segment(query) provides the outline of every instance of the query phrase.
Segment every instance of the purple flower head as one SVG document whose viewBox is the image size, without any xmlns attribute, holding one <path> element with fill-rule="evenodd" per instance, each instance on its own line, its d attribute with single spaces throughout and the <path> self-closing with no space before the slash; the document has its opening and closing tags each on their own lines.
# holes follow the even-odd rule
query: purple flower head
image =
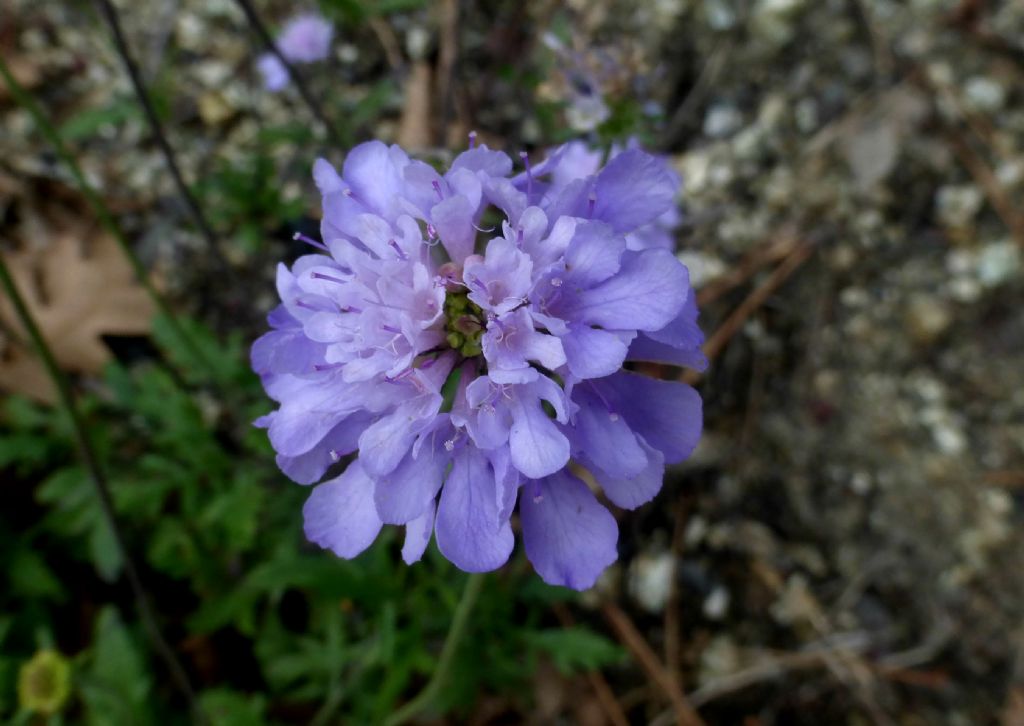
<svg viewBox="0 0 1024 726">
<path fill-rule="evenodd" d="M 514 548 L 512 517 L 517 505 L 526 554 L 544 581 L 585 590 L 616 557 L 617 524 L 589 487 L 569 469 L 570 460 L 588 471 L 614 505 L 633 509 L 652 499 L 660 489 L 665 467 L 689 457 L 701 433 L 702 412 L 700 396 L 683 382 L 654 380 L 634 371 L 643 360 L 703 369 L 696 303 L 686 270 L 667 248 L 638 248 L 629 237 L 672 210 L 679 180 L 662 161 L 636 149 L 623 150 L 604 167 L 571 168 L 577 149 L 569 145 L 515 176 L 510 157 L 481 145 L 460 154 L 444 174 L 409 157 L 400 148 L 371 141 L 353 148 L 339 174 L 327 161 L 317 160 L 313 175 L 323 196 L 322 243 L 307 239 L 320 251 L 279 267 L 277 284 L 282 303 L 268 318 L 272 329 L 253 344 L 251 363 L 279 408 L 256 422 L 266 428 L 282 471 L 301 484 L 317 484 L 341 458 L 356 454 L 341 474 L 315 487 L 304 508 L 306 536 L 342 557 L 355 557 L 374 540 L 384 523 L 406 526 L 402 557 L 409 563 L 419 560 L 433 535 L 442 554 L 463 570 L 475 572 L 500 568 Z"/>
<path fill-rule="evenodd" d="M 333 25 L 316 14 L 303 14 L 295 17 L 287 22 L 277 39 L 276 43 L 279 51 L 289 63 L 309 63 L 325 59 L 328 55 L 333 37 Z M 265 87 L 271 91 L 279 91 L 289 83 L 288 70 L 273 53 L 264 53 L 257 59 L 257 68 L 263 78 Z"/>
</svg>

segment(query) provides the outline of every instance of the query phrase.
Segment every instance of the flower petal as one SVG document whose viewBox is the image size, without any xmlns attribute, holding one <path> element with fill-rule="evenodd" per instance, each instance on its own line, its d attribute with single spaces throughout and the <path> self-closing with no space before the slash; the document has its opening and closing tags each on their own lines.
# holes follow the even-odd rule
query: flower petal
<svg viewBox="0 0 1024 726">
<path fill-rule="evenodd" d="M 373 483 L 356 460 L 336 479 L 323 483 L 315 488 L 303 507 L 304 531 L 309 540 L 343 558 L 350 559 L 358 555 L 374 541 L 382 526 L 373 504 Z"/>
<path fill-rule="evenodd" d="M 528 478 L 539 478 L 552 474 L 562 468 L 568 463 L 570 448 L 568 440 L 544 411 L 539 398 L 524 391 L 518 391 L 508 403 L 513 419 L 509 435 L 509 445 L 513 465 Z"/>
<path fill-rule="evenodd" d="M 476 234 L 476 230 L 473 224 L 473 209 L 468 199 L 461 195 L 455 195 L 440 202 L 431 209 L 431 221 L 452 261 L 459 264 L 473 252 Z"/>
<path fill-rule="evenodd" d="M 435 528 L 438 546 L 443 555 L 459 568 L 468 572 L 492 571 L 506 562 L 513 548 L 513 535 L 507 518 L 496 525 L 498 509 L 494 475 L 484 455 L 476 447 L 464 446 L 455 457 L 452 469 L 442 489 Z"/>
<path fill-rule="evenodd" d="M 578 590 L 590 589 L 604 570 L 617 559 L 618 529 L 614 518 L 597 500 L 585 484 L 567 472 L 560 472 L 537 482 L 525 484 L 520 496 L 520 511 L 526 555 L 545 582 Z"/>
<path fill-rule="evenodd" d="M 633 431 L 643 437 L 648 444 L 662 452 L 668 464 L 678 463 L 690 455 L 698 442 L 703 424 L 702 403 L 699 394 L 687 384 L 671 381 L 661 381 L 626 372 L 587 382 L 607 401 L 612 410 L 623 416 Z"/>
<path fill-rule="evenodd" d="M 376 483 L 374 498 L 378 514 L 386 524 L 404 524 L 418 517 L 429 507 L 433 507 L 433 501 L 440 489 L 446 468 L 450 459 L 441 441 L 436 441 L 435 445 L 422 449 L 418 458 L 409 453 L 393 471 L 379 478 Z"/>
<path fill-rule="evenodd" d="M 402 558 L 405 563 L 410 565 L 416 562 L 421 558 L 427 547 L 434 529 L 435 513 L 435 507 L 432 501 L 429 507 L 422 515 L 406 524 L 406 536 L 401 552 Z"/>
<path fill-rule="evenodd" d="M 622 416 L 608 408 L 589 386 L 582 385 L 574 388 L 573 399 L 579 406 L 576 414 L 575 425 L 570 429 L 573 443 L 573 450 L 579 452 L 601 469 L 611 475 L 623 477 L 636 475 L 647 466 L 648 456 L 641 447 L 636 437 Z"/>
<path fill-rule="evenodd" d="M 559 315 L 563 317 L 572 316 L 576 321 L 615 330 L 656 330 L 662 328 L 678 314 L 686 299 L 687 283 L 685 269 L 668 250 L 648 250 L 640 253 L 626 252 L 622 258 L 622 266 L 619 273 L 596 286 L 582 292 L 559 307 Z"/>
<path fill-rule="evenodd" d="M 665 468 L 663 454 L 646 443 L 639 435 L 637 440 L 647 457 L 646 467 L 632 476 L 614 476 L 596 467 L 589 467 L 595 479 L 611 502 L 620 507 L 627 509 L 634 509 L 653 499 L 662 488 Z"/>
<path fill-rule="evenodd" d="M 593 218 L 607 222 L 618 232 L 627 232 L 653 221 L 671 208 L 679 185 L 678 181 L 663 160 L 636 149 L 631 149 L 620 154 L 610 161 L 598 175 L 594 189 L 596 199 Z"/>
<path fill-rule="evenodd" d="M 627 341 L 632 337 L 633 333 L 613 332 L 582 325 L 573 325 L 565 336 L 560 338 L 570 372 L 578 379 L 598 378 L 610 375 L 620 369 L 628 351 Z"/>
</svg>

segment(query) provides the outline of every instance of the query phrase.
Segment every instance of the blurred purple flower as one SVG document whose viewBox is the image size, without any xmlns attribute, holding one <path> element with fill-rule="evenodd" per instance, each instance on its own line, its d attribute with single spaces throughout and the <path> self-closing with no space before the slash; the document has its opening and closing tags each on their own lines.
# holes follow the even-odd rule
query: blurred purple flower
<svg viewBox="0 0 1024 726">
<path fill-rule="evenodd" d="M 299 484 L 316 484 L 340 458 L 359 452 L 342 474 L 316 486 L 303 509 L 308 538 L 347 559 L 368 547 L 384 524 L 406 525 L 404 560 L 418 561 L 433 535 L 442 554 L 464 571 L 487 571 L 502 566 L 513 549 L 511 516 L 518 503 L 526 554 L 546 583 L 587 589 L 617 556 L 616 520 L 567 466 L 571 459 L 588 469 L 613 504 L 632 509 L 652 499 L 660 489 L 665 466 L 684 460 L 697 444 L 702 425 L 701 399 L 690 386 L 651 379 L 622 367 L 633 360 L 704 368 L 695 299 L 685 267 L 667 249 L 633 249 L 628 238 L 672 209 L 679 181 L 663 161 L 636 149 L 623 150 L 603 168 L 568 172 L 578 149 L 564 146 L 534 168 L 513 177 L 510 157 L 481 145 L 459 155 L 444 174 L 378 141 L 353 148 L 340 173 L 322 159 L 313 168 L 323 199 L 322 243 L 306 240 L 323 251 L 278 268 L 279 307 L 268 316 L 272 329 L 252 346 L 252 364 L 279 408 L 256 422 L 267 430 L 281 469 Z M 492 204 L 505 215 L 500 230 L 482 229 L 480 220 Z"/>
<path fill-rule="evenodd" d="M 286 23 L 276 41 L 279 52 L 290 63 L 309 63 L 325 59 L 328 55 L 333 37 L 333 25 L 316 14 L 304 14 L 295 17 Z M 289 78 L 287 70 L 274 53 L 264 53 L 257 59 L 257 67 L 263 78 L 265 87 L 271 91 L 279 91 L 288 84 Z"/>
</svg>

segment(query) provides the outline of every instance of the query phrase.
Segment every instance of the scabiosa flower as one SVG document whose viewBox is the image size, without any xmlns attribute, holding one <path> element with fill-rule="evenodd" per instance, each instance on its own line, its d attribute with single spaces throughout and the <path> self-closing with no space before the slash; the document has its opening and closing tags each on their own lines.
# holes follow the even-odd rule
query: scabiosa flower
<svg viewBox="0 0 1024 726">
<path fill-rule="evenodd" d="M 279 267 L 277 285 L 283 303 L 268 316 L 272 330 L 254 343 L 251 362 L 279 408 L 256 422 L 267 429 L 282 471 L 300 484 L 316 484 L 341 458 L 356 454 L 341 474 L 315 486 L 303 510 L 307 537 L 342 557 L 353 558 L 372 543 L 384 524 L 405 525 L 404 560 L 418 561 L 433 535 L 442 554 L 463 570 L 475 572 L 500 568 L 513 550 L 512 516 L 517 506 L 527 556 L 545 582 L 585 590 L 616 557 L 617 522 L 570 466 L 570 460 L 588 470 L 611 503 L 631 509 L 651 500 L 660 489 L 665 466 L 685 459 L 696 445 L 702 426 L 701 399 L 686 384 L 649 378 L 636 371 L 634 362 L 647 361 L 704 368 L 696 304 L 685 267 L 666 249 L 631 249 L 627 236 L 657 219 L 671 208 L 679 182 L 662 161 L 637 149 L 623 150 L 603 168 L 568 179 L 569 148 L 558 149 L 539 165 L 513 176 L 510 157 L 482 146 L 461 153 L 443 175 L 394 146 L 371 141 L 352 149 L 340 173 L 322 159 L 313 168 L 323 199 L 322 242 L 306 239 L 320 251 Z"/>
<path fill-rule="evenodd" d="M 286 23 L 276 42 L 279 52 L 291 63 L 309 63 L 321 60 L 327 57 L 333 37 L 333 25 L 316 14 L 304 14 L 295 17 Z M 289 75 L 287 70 L 274 53 L 264 53 L 257 59 L 257 68 L 263 78 L 265 87 L 271 91 L 279 91 L 289 83 Z"/>
</svg>

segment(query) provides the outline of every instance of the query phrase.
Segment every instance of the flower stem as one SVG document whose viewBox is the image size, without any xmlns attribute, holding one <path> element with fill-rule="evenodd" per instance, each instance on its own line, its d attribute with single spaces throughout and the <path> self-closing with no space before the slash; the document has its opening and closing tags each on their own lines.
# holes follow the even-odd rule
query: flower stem
<svg viewBox="0 0 1024 726">
<path fill-rule="evenodd" d="M 117 11 L 110 0 L 97 0 L 101 13 L 111 30 L 116 50 L 124 65 L 136 95 L 167 166 L 179 195 L 185 203 L 199 231 L 205 240 L 212 259 L 222 274 L 229 273 L 230 268 L 219 246 L 217 236 L 194 194 L 190 190 L 184 179 L 178 163 L 176 155 L 169 142 L 158 114 L 147 91 L 138 67 L 129 49 Z"/>
<path fill-rule="evenodd" d="M 469 576 L 458 604 L 435 670 L 427 684 L 415 697 L 393 713 L 385 722 L 386 726 L 398 726 L 409 721 L 432 704 L 444 686 L 449 674 L 456 652 L 465 636 L 470 615 L 478 598 L 484 578 L 484 574 L 476 573 Z"/>
</svg>

